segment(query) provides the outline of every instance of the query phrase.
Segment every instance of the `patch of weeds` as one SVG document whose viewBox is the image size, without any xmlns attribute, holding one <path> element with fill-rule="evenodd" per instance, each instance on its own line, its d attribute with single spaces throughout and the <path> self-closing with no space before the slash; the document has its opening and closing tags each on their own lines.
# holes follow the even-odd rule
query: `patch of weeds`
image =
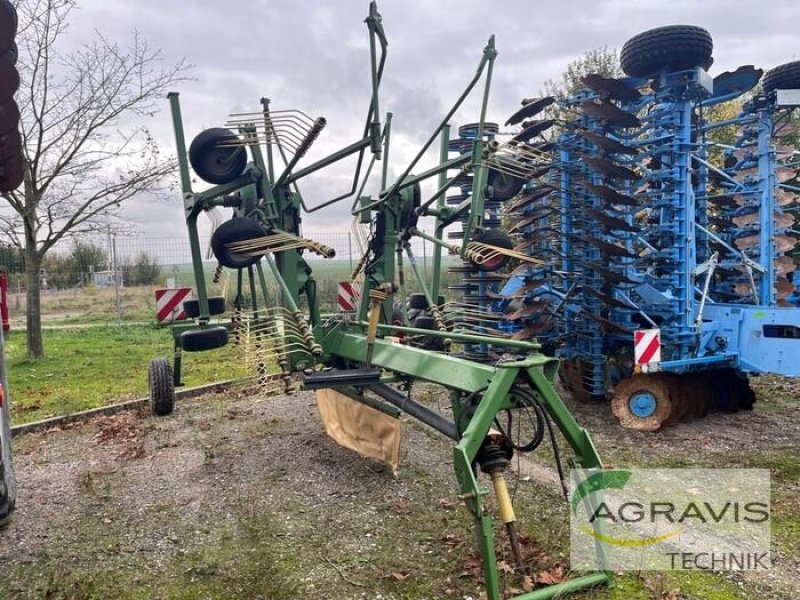
<svg viewBox="0 0 800 600">
<path fill-rule="evenodd" d="M 680 597 L 689 600 L 733 600 L 748 597 L 740 587 L 710 572 L 702 571 L 678 571 L 670 572 L 669 577 L 679 589 Z"/>
<path fill-rule="evenodd" d="M 750 464 L 754 467 L 769 468 L 773 477 L 781 481 L 795 482 L 800 480 L 800 456 L 793 452 L 775 452 L 759 454 L 753 457 Z"/>
<path fill-rule="evenodd" d="M 113 599 L 136 600 L 193 600 L 200 598 L 207 600 L 293 600 L 304 597 L 296 582 L 303 566 L 279 544 L 275 544 L 275 530 L 269 519 L 262 515 L 257 517 L 241 518 L 232 528 L 219 528 L 201 550 L 181 555 L 170 553 L 163 562 L 153 559 L 153 555 L 147 552 L 130 554 L 104 553 L 100 546 L 87 548 L 86 559 L 79 563 L 65 564 L 59 557 L 40 554 L 33 564 L 4 566 L 3 575 L 0 579 L 0 597 L 10 600 L 21 600 L 45 598 L 52 600 L 102 600 Z"/>
<path fill-rule="evenodd" d="M 771 530 L 773 543 L 781 550 L 784 555 L 791 557 L 796 557 L 800 551 L 800 515 L 784 516 L 777 514 L 773 506 L 773 511 L 771 519 Z"/>
</svg>

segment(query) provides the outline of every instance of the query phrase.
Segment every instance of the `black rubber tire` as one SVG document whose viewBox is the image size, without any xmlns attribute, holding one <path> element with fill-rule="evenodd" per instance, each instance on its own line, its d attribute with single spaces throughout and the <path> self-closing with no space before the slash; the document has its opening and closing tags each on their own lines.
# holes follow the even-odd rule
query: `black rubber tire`
<svg viewBox="0 0 800 600">
<path fill-rule="evenodd" d="M 173 370 L 166 358 L 155 358 L 150 363 L 148 373 L 150 397 L 149 398 L 151 414 L 155 416 L 164 416 L 172 413 L 174 409 L 175 397 Z"/>
<path fill-rule="evenodd" d="M 0 54 L 0 63 L 5 64 L 9 64 L 13 66 L 17 65 L 18 59 L 18 48 L 16 43 L 11 43 L 13 44 Z"/>
<path fill-rule="evenodd" d="M 17 32 L 18 20 L 17 12 L 13 3 L 8 0 L 0 0 L 0 53 L 5 52 L 9 47 L 13 45 L 16 32 Z"/>
<path fill-rule="evenodd" d="M 513 242 L 507 234 L 500 230 L 494 229 L 488 229 L 472 237 L 472 241 L 479 242 L 485 244 L 509 250 L 512 250 L 514 246 Z M 512 258 L 503 254 L 491 260 L 480 264 L 470 261 L 478 271 L 489 272 L 496 271 L 504 267 Z"/>
<path fill-rule="evenodd" d="M 0 104 L 0 133 L 6 133 L 15 129 L 19 126 L 20 114 L 19 108 L 16 102 L 13 99 Z"/>
<path fill-rule="evenodd" d="M 6 102 L 12 99 L 19 88 L 20 84 L 20 78 L 19 73 L 16 67 L 7 61 L 0 62 L 0 102 Z"/>
<path fill-rule="evenodd" d="M 429 336 L 415 336 L 412 339 L 412 345 L 429 350 L 440 351 L 444 350 L 445 346 L 444 339 L 439 337 Z M 426 315 L 416 317 L 412 323 L 412 327 L 418 329 L 425 329 L 435 331 L 439 331 L 433 318 Z"/>
<path fill-rule="evenodd" d="M 226 312 L 226 305 L 225 298 L 221 296 L 208 297 L 209 312 L 211 316 L 222 314 Z M 200 306 L 199 299 L 188 299 L 183 302 L 183 308 L 186 314 L 187 318 L 197 318 L 200 314 Z"/>
<path fill-rule="evenodd" d="M 488 186 L 492 187 L 491 199 L 497 201 L 503 202 L 509 200 L 517 195 L 521 190 L 527 181 L 525 180 L 490 168 L 488 176 Z"/>
<path fill-rule="evenodd" d="M 426 310 L 429 306 L 424 294 L 422 293 L 411 293 L 408 298 L 408 308 L 414 310 Z M 437 300 L 439 307 L 445 303 L 445 298 L 440 295 Z"/>
<path fill-rule="evenodd" d="M 776 67 L 766 72 L 761 81 L 764 92 L 769 93 L 777 89 L 800 89 L 800 61 L 794 61 Z"/>
<path fill-rule="evenodd" d="M 231 145 L 238 143 L 239 139 L 236 134 L 227 129 L 221 128 L 211 128 L 203 131 L 194 138 L 189 149 L 189 159 L 192 167 L 199 177 L 208 183 L 217 184 L 224 184 L 234 180 L 243 173 L 247 162 L 247 156 L 244 147 Z"/>
<path fill-rule="evenodd" d="M 676 71 L 698 67 L 708 68 L 712 61 L 713 42 L 710 33 L 701 27 L 686 25 L 672 25 L 648 30 L 633 37 L 625 43 L 620 54 L 620 64 L 626 75 L 633 77 L 650 77 L 662 71 Z"/>
<path fill-rule="evenodd" d="M 219 263 L 226 267 L 234 269 L 245 268 L 258 262 L 262 256 L 243 256 L 230 251 L 226 246 L 231 243 L 253 239 L 264 236 L 266 232 L 260 224 L 253 219 L 244 217 L 234 217 L 224 223 L 214 231 L 210 242 L 212 250 Z"/>
<path fill-rule="evenodd" d="M 15 504 L 15 499 L 11 494 L 4 479 L 3 479 L 6 475 L 2 462 L 0 462 L 0 531 L 10 522 L 11 514 L 13 512 Z"/>
<path fill-rule="evenodd" d="M 212 326 L 201 329 L 196 329 L 183 332 L 180 336 L 180 345 L 183 350 L 189 352 L 200 352 L 220 348 L 226 345 L 229 339 L 228 330 L 223 326 Z"/>
</svg>

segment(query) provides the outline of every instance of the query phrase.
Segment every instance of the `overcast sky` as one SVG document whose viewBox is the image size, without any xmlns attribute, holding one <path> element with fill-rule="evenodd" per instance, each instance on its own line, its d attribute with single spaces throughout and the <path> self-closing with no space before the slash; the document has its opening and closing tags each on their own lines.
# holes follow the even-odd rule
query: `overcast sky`
<svg viewBox="0 0 800 600">
<path fill-rule="evenodd" d="M 378 5 L 389 41 L 389 53 L 380 109 L 394 112 L 391 171 L 399 174 L 474 73 L 488 36 L 496 33 L 498 54 L 489 117 L 502 122 L 518 107 L 521 98 L 539 93 L 546 79 L 557 79 L 568 63 L 596 47 L 620 48 L 629 37 L 649 28 L 670 24 L 692 24 L 706 27 L 714 37 L 713 75 L 748 63 L 765 69 L 799 58 L 800 1 L 794 0 L 747 1 L 731 0 L 580 0 L 539 1 L 439 0 L 385 0 Z M 193 65 L 192 80 L 179 86 L 188 142 L 203 128 L 223 125 L 229 113 L 258 110 L 261 96 L 271 97 L 273 109 L 296 108 L 328 119 L 328 126 L 308 158 L 312 160 L 358 139 L 369 99 L 368 36 L 363 20 L 368 10 L 367 0 L 270 0 L 178 2 L 174 0 L 84 0 L 68 34 L 72 45 L 92 36 L 94 29 L 123 44 L 134 29 L 162 50 L 168 63 L 184 58 Z M 169 204 L 143 199 L 128 204 L 127 214 L 145 237 L 178 237 L 186 235 L 179 194 Z M 312 204 L 343 192 L 348 188 L 349 164 L 308 180 L 301 189 Z M 306 230 L 345 230 L 350 220 L 344 207 L 314 215 L 306 220 Z M 175 152 L 166 98 L 161 113 L 148 123 L 166 151 Z M 475 120 L 477 100 L 467 104 L 453 125 Z"/>
</svg>

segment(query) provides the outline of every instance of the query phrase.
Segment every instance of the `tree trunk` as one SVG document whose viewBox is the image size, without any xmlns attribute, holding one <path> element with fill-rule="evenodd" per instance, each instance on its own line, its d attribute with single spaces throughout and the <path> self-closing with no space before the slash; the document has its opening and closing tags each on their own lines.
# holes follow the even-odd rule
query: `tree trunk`
<svg viewBox="0 0 800 600">
<path fill-rule="evenodd" d="M 41 321 L 40 286 L 40 270 L 42 262 L 41 258 L 37 252 L 32 252 L 26 248 L 25 255 L 26 305 L 27 345 L 27 353 L 29 358 L 37 359 L 44 357 Z"/>
</svg>

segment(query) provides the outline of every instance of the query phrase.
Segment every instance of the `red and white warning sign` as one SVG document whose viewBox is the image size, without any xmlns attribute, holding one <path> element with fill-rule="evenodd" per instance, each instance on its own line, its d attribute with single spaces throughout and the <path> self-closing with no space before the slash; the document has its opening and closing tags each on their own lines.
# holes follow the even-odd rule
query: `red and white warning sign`
<svg viewBox="0 0 800 600">
<path fill-rule="evenodd" d="M 636 365 L 646 365 L 661 362 L 661 348 L 660 329 L 647 329 L 645 330 L 638 330 L 634 331 L 634 356 Z"/>
<path fill-rule="evenodd" d="M 160 289 L 155 290 L 156 308 L 156 315 L 159 323 L 169 323 L 175 321 L 185 320 L 187 317 L 183 307 L 183 301 L 191 297 L 192 288 L 184 287 L 186 288 Z"/>
<path fill-rule="evenodd" d="M 360 295 L 355 285 L 350 282 L 339 282 L 337 285 L 337 311 L 342 312 L 352 312 L 357 309 Z"/>
</svg>

